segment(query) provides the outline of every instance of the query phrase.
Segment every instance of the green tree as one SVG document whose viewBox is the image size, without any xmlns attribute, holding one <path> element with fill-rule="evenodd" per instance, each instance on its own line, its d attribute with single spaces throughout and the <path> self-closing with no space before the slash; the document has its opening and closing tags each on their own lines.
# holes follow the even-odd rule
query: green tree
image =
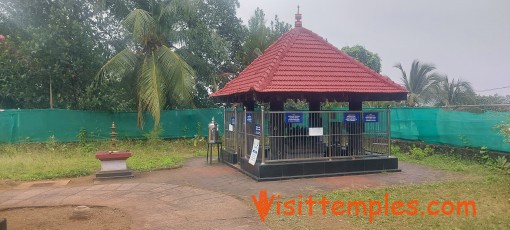
<svg viewBox="0 0 510 230">
<path fill-rule="evenodd" d="M 470 83 L 471 82 L 464 81 L 460 79 L 456 79 L 454 78 L 450 81 L 447 75 L 440 77 L 436 79 L 432 86 L 431 90 L 434 96 L 436 101 L 436 105 L 442 106 L 457 105 L 464 105 L 473 104 L 475 101 L 475 97 L 476 95 Z"/>
<path fill-rule="evenodd" d="M 400 63 L 396 64 L 394 67 L 399 69 L 402 74 L 401 80 L 403 84 L 409 92 L 407 103 L 408 106 L 415 106 L 429 102 L 433 96 L 431 91 L 432 87 L 431 86 L 438 80 L 439 76 L 435 73 L 431 72 L 436 68 L 431 64 L 421 64 L 419 60 L 414 60 L 412 64 L 409 76 L 407 74 Z"/>
<path fill-rule="evenodd" d="M 341 51 L 352 57 L 374 71 L 380 74 L 381 68 L 381 60 L 377 53 L 372 52 L 368 50 L 363 46 L 359 45 L 356 45 L 351 47 L 347 46 L 343 47 Z M 363 103 L 363 107 L 387 107 L 388 105 L 397 106 L 397 103 L 388 101 L 367 101 Z"/>
<path fill-rule="evenodd" d="M 247 34 L 245 42 L 243 46 L 244 56 L 242 60 L 244 66 L 247 66 L 254 60 L 263 53 L 266 48 L 275 41 L 282 35 L 287 32 L 291 29 L 291 25 L 287 23 L 280 21 L 277 15 L 275 15 L 275 20 L 270 23 L 271 26 L 269 28 L 266 24 L 265 14 L 262 9 L 258 8 L 255 11 L 254 16 L 251 17 L 248 22 Z"/>
<path fill-rule="evenodd" d="M 198 107 L 209 107 L 214 106 L 213 100 L 209 98 L 209 93 L 217 90 L 225 85 L 234 75 L 240 71 L 242 67 L 239 60 L 242 55 L 241 47 L 245 36 L 245 31 L 241 21 L 236 15 L 236 10 L 240 4 L 235 0 L 218 0 L 216 1 L 197 1 L 193 4 L 196 9 L 190 16 L 183 18 L 183 25 L 180 29 L 185 31 L 184 41 L 176 52 L 184 58 L 196 71 L 196 94 L 194 98 L 194 104 Z"/>
<path fill-rule="evenodd" d="M 476 103 L 476 104 L 485 105 L 501 104 L 505 104 L 509 102 L 507 102 L 505 97 L 497 94 L 493 94 L 495 95 L 476 95 L 475 99 Z"/>
<path fill-rule="evenodd" d="M 55 0 L 51 1 L 5 0 L 0 2 L 0 32 L 7 36 L 8 43 L 0 48 L 0 106 L 7 108 L 47 108 L 49 104 L 49 86 L 51 81 L 55 107 L 60 108 L 105 110 L 114 111 L 136 110 L 138 98 L 132 92 L 137 90 L 136 73 L 122 78 L 118 77 L 103 78 L 100 85 L 90 85 L 92 77 L 106 60 L 128 47 L 135 53 L 140 54 L 140 46 L 126 34 L 130 33 L 121 23 L 133 9 L 142 9 L 151 14 L 160 26 L 165 38 L 164 44 L 184 59 L 196 72 L 193 102 L 197 107 L 209 107 L 214 105 L 208 94 L 224 85 L 243 68 L 242 61 L 244 53 L 242 49 L 246 30 L 235 13 L 240 3 L 236 0 L 219 0 L 215 1 L 195 0 L 160 0 L 148 1 L 126 0 L 115 1 L 95 0 Z M 182 7 L 172 14 L 160 15 L 161 6 L 169 3 Z M 183 107 L 168 100 L 164 109 Z M 69 70 L 75 78 L 69 78 Z M 62 64 L 71 64 L 71 68 Z"/>
<path fill-rule="evenodd" d="M 168 32 L 167 38 L 173 49 L 180 56 L 194 69 L 196 73 L 193 103 L 196 107 L 210 107 L 215 105 L 213 100 L 209 98 L 209 93 L 215 91 L 232 79 L 234 75 L 241 70 L 242 45 L 245 37 L 245 30 L 240 19 L 236 15 L 236 11 L 239 6 L 238 0 L 217 0 L 213 1 L 197 0 L 189 0 L 185 3 L 194 10 L 180 10 L 167 17 L 167 21 L 172 24 L 173 30 Z M 166 0 L 144 1 L 124 0 L 126 1 L 99 1 L 98 8 L 109 14 L 114 18 L 121 20 L 133 9 L 138 8 L 150 12 L 157 10 L 158 5 L 170 3 L 175 4 L 183 4 L 181 0 Z M 165 109 L 176 108 L 171 103 L 167 103 Z M 92 100 L 95 104 L 99 103 L 102 99 Z M 97 88 L 89 91 L 97 91 Z M 107 97 L 109 94 L 101 94 Z"/>
<path fill-rule="evenodd" d="M 360 45 L 356 45 L 352 47 L 347 46 L 342 48 L 341 51 L 342 51 L 350 56 L 354 58 L 368 67 L 378 73 L 380 73 L 381 69 L 381 60 L 377 53 L 372 53 L 374 52 L 369 51 L 362 46 Z"/>
<path fill-rule="evenodd" d="M 214 102 L 208 97 L 209 93 L 221 88 L 247 65 L 243 63 L 248 30 L 235 14 L 240 2 L 236 0 L 219 0 L 215 1 L 195 0 L 161 0 L 147 1 L 127 0 L 115 1 L 93 0 L 55 0 L 49 1 L 5 0 L 0 3 L 0 30 L 7 38 L 8 42 L 0 47 L 0 105 L 4 108 L 48 108 L 50 104 L 50 91 L 53 95 L 54 108 L 87 109 L 116 111 L 137 110 L 138 98 L 134 93 L 138 89 L 136 71 L 119 78 L 117 73 L 101 79 L 101 84 L 90 84 L 97 71 L 105 61 L 127 48 L 137 55 L 143 53 L 142 46 L 125 34 L 132 33 L 121 23 L 133 9 L 142 9 L 149 13 L 160 26 L 160 34 L 164 35 L 164 44 L 188 63 L 196 72 L 193 96 L 193 105 L 200 107 L 214 107 Z M 290 25 L 280 21 L 277 16 L 268 26 L 264 26 L 269 32 L 266 45 L 259 49 L 261 53 L 268 45 L 290 29 Z M 182 7 L 171 14 L 161 15 L 162 5 L 168 4 Z M 187 106 L 173 103 L 169 95 L 163 109 Z"/>
<path fill-rule="evenodd" d="M 0 103 L 7 108 L 46 108 L 50 107 L 63 108 L 77 108 L 84 90 L 91 82 L 90 76 L 95 73 L 108 53 L 108 49 L 104 45 L 95 42 L 98 37 L 93 27 L 98 26 L 97 21 L 91 19 L 90 4 L 83 4 L 77 1 L 31 1 L 23 0 L 17 1 L 7 0 L 0 3 L 0 31 L 6 33 L 7 41 L 0 49 Z"/>
<path fill-rule="evenodd" d="M 97 75 L 99 82 L 107 80 L 127 78 L 136 79 L 136 93 L 138 104 L 138 125 L 143 126 L 143 115 L 144 111 L 150 112 L 154 120 L 154 128 L 158 129 L 160 118 L 160 112 L 169 103 L 178 107 L 188 107 L 193 106 L 193 96 L 195 72 L 175 51 L 173 44 L 177 44 L 181 41 L 180 34 L 173 30 L 174 26 L 180 22 L 178 16 L 184 17 L 187 13 L 192 12 L 191 3 L 184 1 L 172 1 L 168 4 L 157 4 L 151 5 L 151 12 L 141 9 L 133 9 L 123 21 L 125 28 L 130 32 L 134 45 L 123 50 L 114 56 L 102 67 Z M 179 10 L 184 14 L 178 15 Z"/>
</svg>

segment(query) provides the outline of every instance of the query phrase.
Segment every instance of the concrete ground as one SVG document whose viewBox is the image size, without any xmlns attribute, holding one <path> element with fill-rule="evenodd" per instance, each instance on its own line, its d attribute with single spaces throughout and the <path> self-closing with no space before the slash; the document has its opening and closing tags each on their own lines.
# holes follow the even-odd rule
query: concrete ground
<svg viewBox="0 0 510 230">
<path fill-rule="evenodd" d="M 270 193 L 276 193 L 285 198 L 301 195 L 306 196 L 338 189 L 375 187 L 391 185 L 417 184 L 441 180 L 447 180 L 463 177 L 458 174 L 407 163 L 399 162 L 401 172 L 302 179 L 262 182 L 257 182 L 233 168 L 223 164 L 206 165 L 205 158 L 191 158 L 182 168 L 136 173 L 134 178 L 106 180 L 96 181 L 93 176 L 53 182 L 34 182 L 21 184 L 7 188 L 0 189 L 0 209 L 31 206 L 82 205 L 90 205 L 107 206 L 121 209 L 129 213 L 133 220 L 133 229 L 268 229 L 260 220 L 251 200 L 251 195 L 258 196 L 260 189 L 265 189 Z"/>
</svg>

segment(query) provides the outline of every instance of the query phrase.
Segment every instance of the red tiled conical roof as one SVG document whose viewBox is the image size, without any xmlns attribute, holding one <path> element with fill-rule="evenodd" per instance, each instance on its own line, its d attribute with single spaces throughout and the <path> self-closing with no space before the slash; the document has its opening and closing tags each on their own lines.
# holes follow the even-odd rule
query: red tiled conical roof
<svg viewBox="0 0 510 230">
<path fill-rule="evenodd" d="M 256 59 L 234 79 L 223 88 L 211 95 L 211 97 L 238 97 L 244 94 L 250 94 L 256 99 L 264 96 L 277 95 L 287 98 L 294 98 L 298 95 L 302 98 L 308 94 L 317 96 L 318 92 L 328 96 L 323 98 L 333 98 L 337 95 L 344 99 L 360 96 L 362 100 L 405 100 L 407 96 L 406 89 L 384 76 L 370 69 L 341 51 L 313 32 L 302 27 L 297 27 L 283 35 L 275 42 L 267 48 L 263 54 Z"/>
</svg>

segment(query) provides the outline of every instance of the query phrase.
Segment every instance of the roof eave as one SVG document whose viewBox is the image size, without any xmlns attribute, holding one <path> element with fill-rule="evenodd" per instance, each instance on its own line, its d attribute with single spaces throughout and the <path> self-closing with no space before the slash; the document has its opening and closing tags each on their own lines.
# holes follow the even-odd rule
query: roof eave
<svg viewBox="0 0 510 230">
<path fill-rule="evenodd" d="M 381 92 L 377 93 L 365 92 L 301 92 L 297 91 L 291 92 L 259 92 L 252 91 L 248 92 L 242 92 L 225 95 L 212 96 L 217 100 L 229 103 L 234 102 L 257 101 L 265 102 L 278 101 L 284 101 L 288 99 L 297 99 L 318 100 L 322 102 L 328 101 L 343 101 L 347 102 L 356 100 L 367 101 L 402 101 L 407 99 L 407 92 Z"/>
</svg>

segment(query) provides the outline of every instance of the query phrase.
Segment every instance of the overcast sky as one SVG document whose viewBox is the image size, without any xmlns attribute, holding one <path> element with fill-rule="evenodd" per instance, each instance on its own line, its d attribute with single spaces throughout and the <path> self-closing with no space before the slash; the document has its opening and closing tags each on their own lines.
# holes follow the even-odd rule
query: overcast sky
<svg viewBox="0 0 510 230">
<path fill-rule="evenodd" d="M 437 66 L 437 72 L 446 74 L 451 78 L 459 78 L 471 82 L 477 93 L 486 95 L 491 94 L 510 95 L 510 0 L 411 0 L 282 0 L 240 0 L 238 15 L 246 24 L 258 6 L 263 9 L 269 22 L 277 14 L 281 20 L 294 25 L 294 15 L 299 4 L 304 27 L 318 34 L 340 49 L 345 46 L 362 45 L 369 50 L 378 54 L 382 61 L 382 73 L 400 84 L 401 73 L 393 66 L 397 63 L 401 62 L 407 73 L 414 59 Z M 481 91 L 501 87 L 507 88 L 497 90 Z"/>
</svg>

